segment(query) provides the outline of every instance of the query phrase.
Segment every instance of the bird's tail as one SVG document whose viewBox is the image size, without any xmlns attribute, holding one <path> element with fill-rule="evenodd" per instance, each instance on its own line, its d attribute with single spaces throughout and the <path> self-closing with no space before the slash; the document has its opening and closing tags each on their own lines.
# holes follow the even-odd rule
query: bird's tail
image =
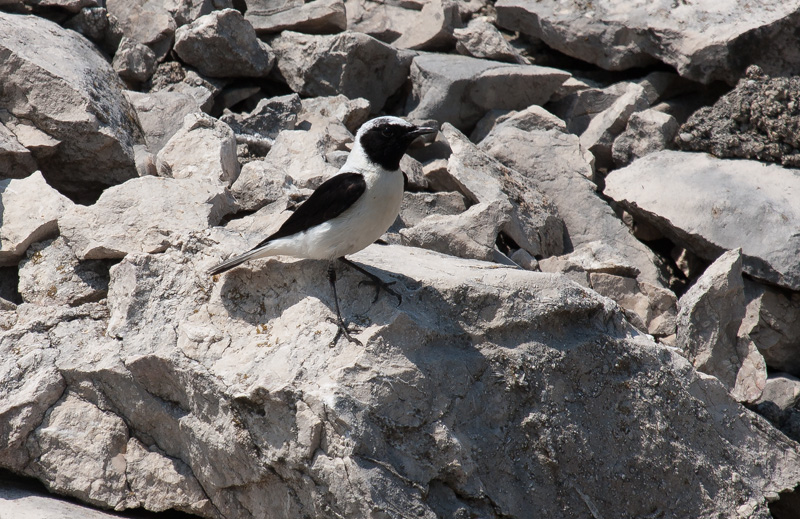
<svg viewBox="0 0 800 519">
<path fill-rule="evenodd" d="M 249 260 L 265 256 L 272 255 L 263 247 L 259 247 L 238 256 L 229 259 L 208 270 L 208 275 L 215 275 L 229 270 Z"/>
</svg>

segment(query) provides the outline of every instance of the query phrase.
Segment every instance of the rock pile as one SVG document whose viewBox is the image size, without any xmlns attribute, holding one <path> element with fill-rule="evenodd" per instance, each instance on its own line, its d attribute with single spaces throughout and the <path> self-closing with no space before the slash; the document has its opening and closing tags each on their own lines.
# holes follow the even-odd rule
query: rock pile
<svg viewBox="0 0 800 519">
<path fill-rule="evenodd" d="M 710 10 L 693 2 L 563 4 L 554 0 L 250 1 L 10 0 L 0 6 L 0 464 L 0 495 L 21 493 L 8 475 L 35 477 L 51 491 L 99 508 L 181 512 L 204 518 L 409 517 L 553 517 L 791 517 L 800 495 L 800 217 L 796 98 L 798 2 L 730 2 Z M 325 263 L 278 258 L 259 260 L 210 279 L 206 269 L 270 235 L 299 203 L 344 163 L 359 125 L 384 112 L 435 125 L 441 130 L 400 162 L 409 182 L 400 215 L 381 241 L 351 257 L 397 289 L 403 300 L 375 296 L 356 271 L 341 270 L 338 297 L 362 344 L 337 341 Z M 22 514 L 20 499 L 8 510 L 0 499 L 0 513 Z"/>
</svg>

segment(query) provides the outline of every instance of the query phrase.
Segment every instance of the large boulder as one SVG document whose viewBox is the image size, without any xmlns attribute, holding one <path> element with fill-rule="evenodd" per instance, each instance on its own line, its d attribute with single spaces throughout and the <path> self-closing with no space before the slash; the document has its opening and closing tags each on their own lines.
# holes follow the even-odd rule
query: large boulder
<svg viewBox="0 0 800 519">
<path fill-rule="evenodd" d="M 794 31 L 800 14 L 800 1 L 771 0 L 755 4 L 746 0 L 736 0 L 722 4 L 661 0 L 649 2 L 606 0 L 566 4 L 557 0 L 499 0 L 496 4 L 498 25 L 542 41 L 558 51 L 610 70 L 622 70 L 649 65 L 661 61 L 675 67 L 682 76 L 705 84 L 719 79 L 734 85 L 751 63 L 761 65 L 770 73 L 800 72 L 800 58 L 796 51 Z"/>
<path fill-rule="evenodd" d="M 248 0 L 245 15 L 245 19 L 250 22 L 258 34 L 276 33 L 286 30 L 309 33 L 335 33 L 345 30 L 347 26 L 347 21 L 344 2 L 340 0 L 314 0 L 310 1 L 296 0 L 288 0 L 281 2 L 276 2 L 272 0 Z"/>
<path fill-rule="evenodd" d="M 40 169 L 51 184 L 67 194 L 78 196 L 87 190 L 104 188 L 137 176 L 133 147 L 144 140 L 135 112 L 123 93 L 124 86 L 111 66 L 95 47 L 82 36 L 39 17 L 0 13 L 0 56 L 0 74 L 4 85 L 0 93 L 0 105 L 16 117 L 27 121 L 59 143 L 51 155 L 37 160 Z"/>
<path fill-rule="evenodd" d="M 714 260 L 725 250 L 742 248 L 744 272 L 759 279 L 794 290 L 800 290 L 800 265 L 797 261 L 800 239 L 797 230 L 800 219 L 800 177 L 792 170 L 753 161 L 718 159 L 706 154 L 671 151 L 662 151 L 643 157 L 625 168 L 613 171 L 606 179 L 605 194 L 620 204 L 636 218 L 654 225 L 663 235 L 707 260 Z"/>
</svg>

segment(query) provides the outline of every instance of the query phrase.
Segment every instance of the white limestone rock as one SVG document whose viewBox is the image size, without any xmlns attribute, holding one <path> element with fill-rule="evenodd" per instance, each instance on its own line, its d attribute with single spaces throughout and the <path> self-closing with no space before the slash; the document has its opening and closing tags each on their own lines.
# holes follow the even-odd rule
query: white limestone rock
<svg viewBox="0 0 800 519">
<path fill-rule="evenodd" d="M 147 148 L 152 153 L 157 154 L 175 133 L 179 131 L 183 125 L 185 116 L 192 113 L 201 113 L 201 107 L 197 100 L 189 94 L 165 90 L 160 90 L 154 92 L 144 93 L 133 91 L 125 91 L 126 95 L 131 102 L 135 109 L 143 131 Z"/>
<path fill-rule="evenodd" d="M 612 148 L 612 157 L 616 167 L 626 166 L 635 160 L 651 153 L 669 148 L 678 132 L 679 124 L 673 116 L 653 109 L 649 109 L 632 113 L 628 119 L 625 131 L 615 139 Z"/>
<path fill-rule="evenodd" d="M 335 33 L 343 31 L 347 28 L 347 18 L 345 8 L 345 3 L 341 0 L 313 0 L 309 1 L 297 0 L 248 0 L 245 15 L 245 19 L 249 21 L 259 35 L 279 32 L 286 30 L 308 33 L 320 34 Z"/>
</svg>

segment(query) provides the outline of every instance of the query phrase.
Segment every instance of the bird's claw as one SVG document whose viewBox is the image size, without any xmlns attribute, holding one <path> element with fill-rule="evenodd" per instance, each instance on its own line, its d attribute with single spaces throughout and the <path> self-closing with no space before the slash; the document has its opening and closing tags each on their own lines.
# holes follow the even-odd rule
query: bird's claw
<svg viewBox="0 0 800 519">
<path fill-rule="evenodd" d="M 396 291 L 389 287 L 397 283 L 393 281 L 387 283 L 377 278 L 374 279 L 365 280 L 359 281 L 359 285 L 370 285 L 376 287 L 375 295 L 372 301 L 373 304 L 377 302 L 381 291 L 382 290 L 397 298 L 398 300 L 398 307 L 402 302 L 402 296 Z"/>
<path fill-rule="evenodd" d="M 354 343 L 360 346 L 364 345 L 357 339 L 351 336 L 350 332 L 347 328 L 346 324 L 339 319 L 329 318 L 326 319 L 332 323 L 337 325 L 337 332 L 334 338 L 331 342 L 329 346 L 331 347 L 335 346 L 338 341 L 340 337 L 344 336 L 349 342 Z M 352 330 L 353 333 L 360 331 L 355 325 Z"/>
</svg>

